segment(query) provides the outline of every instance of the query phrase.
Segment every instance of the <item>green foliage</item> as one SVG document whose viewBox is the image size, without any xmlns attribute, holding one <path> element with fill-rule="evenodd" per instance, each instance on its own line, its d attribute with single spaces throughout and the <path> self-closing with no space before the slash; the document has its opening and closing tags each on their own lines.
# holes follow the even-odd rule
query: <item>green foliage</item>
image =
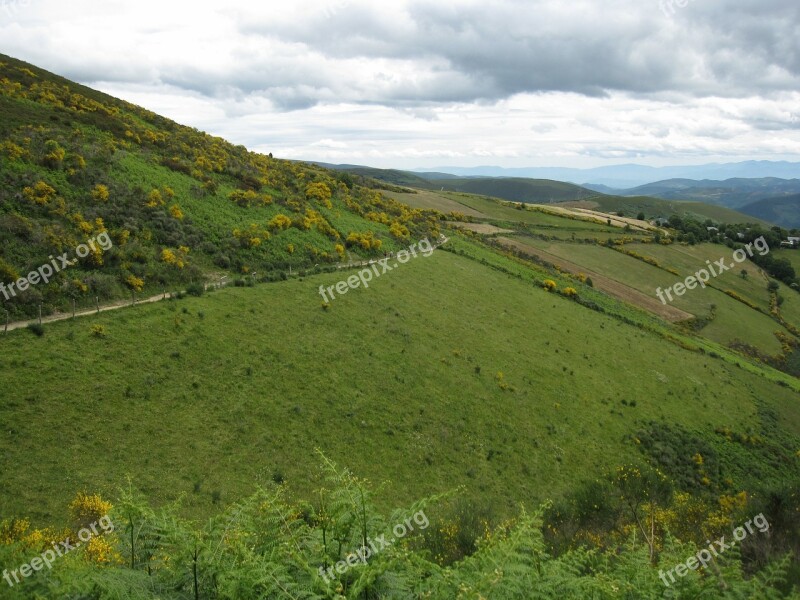
<svg viewBox="0 0 800 600">
<path fill-rule="evenodd" d="M 459 598 L 525 599 L 596 598 L 654 598 L 673 597 L 798 599 L 797 594 L 785 592 L 791 557 L 783 556 L 764 565 L 756 574 L 745 577 L 740 549 L 730 549 L 700 573 L 696 570 L 671 582 L 665 573 L 697 552 L 696 546 L 667 537 L 655 565 L 651 564 L 645 547 L 632 535 L 624 545 L 612 551 L 578 548 L 554 555 L 548 551 L 543 532 L 543 509 L 530 513 L 521 507 L 515 517 L 485 533 L 469 555 L 443 568 L 431 560 L 423 538 L 412 533 L 399 536 L 393 532 L 398 524 L 414 523 L 419 527 L 437 527 L 437 523 L 418 519 L 443 499 L 432 497 L 386 515 L 373 507 L 367 483 L 338 468 L 323 456 L 325 483 L 312 504 L 291 502 L 284 487 L 264 487 L 198 525 L 180 518 L 175 503 L 156 509 L 128 486 L 110 513 L 116 529 L 102 538 L 111 544 L 111 562 L 94 561 L 84 549 L 75 550 L 41 573 L 7 590 L 4 596 L 11 600 L 44 597 L 163 599 L 290 598 L 296 599 L 429 598 L 433 600 Z M 25 556 L 21 544 L 0 539 L 1 564 L 20 564 Z M 345 560 L 363 546 L 377 550 L 349 563 Z M 330 569 L 335 562 L 346 568 Z"/>
<path fill-rule="evenodd" d="M 201 283 L 192 283 L 187 286 L 186 291 L 187 294 L 193 296 L 198 297 L 203 295 L 205 291 L 205 286 Z"/>
</svg>

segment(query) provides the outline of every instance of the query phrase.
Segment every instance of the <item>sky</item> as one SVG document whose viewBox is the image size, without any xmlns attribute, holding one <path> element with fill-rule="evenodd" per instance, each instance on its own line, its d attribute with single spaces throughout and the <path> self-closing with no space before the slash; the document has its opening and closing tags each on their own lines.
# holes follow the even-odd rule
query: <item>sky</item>
<svg viewBox="0 0 800 600">
<path fill-rule="evenodd" d="M 136 0 L 0 0 L 0 51 L 254 150 L 285 158 L 400 168 L 494 165 L 506 167 L 551 166 L 588 167 L 629 162 L 656 166 L 746 160 L 800 160 L 800 2 L 796 0 L 460 0 L 449 1 L 271 0 Z"/>
</svg>

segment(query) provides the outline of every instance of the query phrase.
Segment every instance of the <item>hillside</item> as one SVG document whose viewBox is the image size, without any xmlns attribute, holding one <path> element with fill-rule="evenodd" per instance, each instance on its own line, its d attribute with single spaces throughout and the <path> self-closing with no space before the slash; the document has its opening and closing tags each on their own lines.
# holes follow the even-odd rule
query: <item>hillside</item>
<svg viewBox="0 0 800 600">
<path fill-rule="evenodd" d="M 637 188 L 638 193 L 618 190 L 601 185 L 590 185 L 583 187 L 557 181 L 522 178 L 478 176 L 454 178 L 446 173 L 432 172 L 415 172 L 348 165 L 317 164 L 362 178 L 361 184 L 389 191 L 391 197 L 400 198 L 414 206 L 428 206 L 409 197 L 403 188 L 428 196 L 432 193 L 453 191 L 511 201 L 531 203 L 563 203 L 567 206 L 577 206 L 615 213 L 621 211 L 633 217 L 643 211 L 649 219 L 675 215 L 725 223 L 740 223 L 750 221 L 766 226 L 768 221 L 726 207 L 726 202 L 707 194 L 696 194 L 700 201 L 689 201 L 696 182 L 692 180 L 671 180 Z M 757 188 L 761 191 L 742 192 L 745 197 L 762 197 L 769 190 L 796 188 L 796 182 L 776 179 L 759 180 L 733 180 L 749 190 Z M 688 190 L 687 197 L 676 198 L 683 201 L 663 200 Z"/>
<path fill-rule="evenodd" d="M 742 212 L 711 203 L 673 200 L 664 200 L 647 196 L 636 196 L 628 197 L 608 195 L 595 197 L 573 206 L 580 206 L 597 209 L 606 212 L 614 213 L 622 211 L 625 215 L 636 215 L 641 212 L 645 213 L 646 218 L 651 219 L 660 217 L 665 218 L 675 215 L 683 218 L 688 217 L 703 221 L 709 219 L 716 223 L 756 223 L 763 226 L 771 226 L 772 224 L 753 215 L 749 215 Z"/>
<path fill-rule="evenodd" d="M 778 224 L 784 227 L 795 228 L 800 228 L 800 194 L 794 194 L 794 195 L 764 199 L 746 205 L 740 208 L 741 212 L 751 215 L 762 220 Z"/>
<path fill-rule="evenodd" d="M 745 206 L 753 204 L 761 200 L 769 200 L 781 198 L 794 198 L 800 191 L 800 179 L 758 178 L 749 179 L 743 178 L 733 178 L 722 181 L 682 179 L 672 179 L 660 181 L 625 190 L 615 190 L 602 186 L 587 186 L 593 189 L 612 195 L 633 197 L 650 196 L 666 200 L 674 200 L 698 202 L 735 209 L 746 214 L 750 214 L 784 227 L 796 227 L 791 218 L 787 221 L 781 212 L 774 213 L 771 220 L 763 217 L 764 211 L 750 212 L 744 210 Z"/>
<path fill-rule="evenodd" d="M 466 193 L 490 196 L 506 200 L 531 203 L 555 202 L 581 199 L 598 194 L 572 184 L 553 180 L 505 177 L 455 177 L 446 173 L 430 172 L 417 173 L 390 169 L 381 169 L 352 165 L 330 165 L 323 163 L 317 163 L 327 167 L 346 172 L 357 176 L 370 178 L 397 186 L 438 191 L 457 191 Z M 399 188 L 391 191 L 402 192 Z"/>
<path fill-rule="evenodd" d="M 741 224 L 690 244 L 691 228 L 707 228 L 686 218 L 672 229 L 635 218 L 636 200 L 592 196 L 590 207 L 554 203 L 588 191 L 553 181 L 458 179 L 451 185 L 541 197 L 543 204 L 512 202 L 455 189 L 376 189 L 371 171 L 354 175 L 257 154 L 4 56 L 0 61 L 0 280 L 5 286 L 92 238 L 112 241 L 5 303 L 11 317 L 32 320 L 0 337 L 0 571 L 13 571 L 100 517 L 112 517 L 117 528 L 10 589 L 0 582 L 3 598 L 380 598 L 527 598 L 534 588 L 544 597 L 657 598 L 666 594 L 658 573 L 760 513 L 774 528 L 674 587 L 694 597 L 724 597 L 719 578 L 739 597 L 787 597 L 799 581 L 800 499 L 800 297 L 786 271 L 778 283 L 761 253 L 666 306 L 655 293 L 742 246 L 736 233 L 777 239 L 779 233 Z M 399 525 L 422 527 L 372 559 L 327 577 L 324 571 Z M 38 324 L 38 309 L 65 311 L 131 297 L 163 296 L 122 309 Z M 427 241 L 438 244 L 402 263 L 400 250 Z M 602 212 L 624 201 L 625 217 Z"/>
<path fill-rule="evenodd" d="M 328 268 L 339 262 L 380 255 L 406 246 L 409 240 L 438 235 L 436 217 L 408 209 L 326 169 L 256 154 L 7 57 L 0 56 L 0 165 L 3 175 L 0 187 L 0 282 L 7 284 L 51 261 L 48 257 L 74 254 L 81 244 L 104 233 L 108 242 L 44 284 L 27 289 L 7 305 L 12 317 L 70 310 L 72 298 L 80 308 L 134 294 L 151 295 L 199 281 L 241 277 L 274 278 L 289 269 Z"/>
</svg>

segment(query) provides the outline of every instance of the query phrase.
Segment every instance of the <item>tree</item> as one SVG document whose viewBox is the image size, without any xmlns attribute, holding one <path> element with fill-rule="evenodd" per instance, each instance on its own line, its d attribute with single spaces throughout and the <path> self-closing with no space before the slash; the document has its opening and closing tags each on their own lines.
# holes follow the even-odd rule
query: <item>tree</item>
<svg viewBox="0 0 800 600">
<path fill-rule="evenodd" d="M 637 215 L 637 219 L 640 220 L 645 220 L 646 217 L 644 212 L 639 212 Z"/>
<path fill-rule="evenodd" d="M 740 274 L 741 278 L 746 280 L 747 279 L 749 274 L 748 273 L 746 269 L 742 269 L 740 272 Z"/>
<path fill-rule="evenodd" d="M 670 224 L 673 228 L 678 229 L 683 225 L 683 221 L 680 216 L 676 215 L 678 214 L 674 214 L 670 216 L 668 220 Z"/>
</svg>

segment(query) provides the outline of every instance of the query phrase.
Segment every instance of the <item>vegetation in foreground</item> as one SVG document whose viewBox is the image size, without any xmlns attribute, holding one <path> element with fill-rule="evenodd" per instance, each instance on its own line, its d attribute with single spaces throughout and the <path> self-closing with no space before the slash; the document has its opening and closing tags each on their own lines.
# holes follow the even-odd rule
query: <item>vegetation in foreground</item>
<svg viewBox="0 0 800 600">
<path fill-rule="evenodd" d="M 744 541 L 676 578 L 665 574 L 709 544 L 701 538 L 735 530 L 753 507 L 744 496 L 720 498 L 719 507 L 709 509 L 687 494 L 674 497 L 662 473 L 624 466 L 575 497 L 569 517 L 547 505 L 531 513 L 524 510 L 494 528 L 470 511 L 441 511 L 457 493 L 420 500 L 407 508 L 381 514 L 373 505 L 370 485 L 324 459 L 325 482 L 309 502 L 291 503 L 283 486 L 267 486 L 198 526 L 181 519 L 174 506 L 153 510 L 139 494 L 126 490 L 113 508 L 97 496 L 81 495 L 72 503 L 73 531 L 31 530 L 26 522 L 4 522 L 0 528 L 0 566 L 10 566 L 12 583 L 20 565 L 68 535 L 75 541 L 77 529 L 110 516 L 115 530 L 91 539 L 88 543 L 4 591 L 8 600 L 57 596 L 79 599 L 211 599 L 288 598 L 297 599 L 426 598 L 434 599 L 471 598 L 521 599 L 538 598 L 800 598 L 787 582 L 791 559 L 785 551 L 787 529 L 769 537 L 776 524 L 796 531 L 797 495 L 784 495 L 777 500 L 792 502 L 756 519 L 761 526 Z M 597 525 L 604 520 L 615 528 L 602 542 L 597 542 Z M 563 535 L 562 528 L 573 541 L 568 548 L 554 551 L 553 539 Z M 668 527 L 686 535 L 683 542 Z"/>
</svg>

